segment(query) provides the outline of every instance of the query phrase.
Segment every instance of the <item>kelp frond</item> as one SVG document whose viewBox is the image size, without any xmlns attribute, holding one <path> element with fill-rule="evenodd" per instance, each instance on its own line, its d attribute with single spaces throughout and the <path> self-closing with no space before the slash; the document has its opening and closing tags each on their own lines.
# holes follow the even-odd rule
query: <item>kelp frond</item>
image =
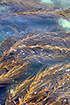
<svg viewBox="0 0 70 105">
<path fill-rule="evenodd" d="M 70 8 L 69 8 L 65 10 L 64 10 L 60 8 L 55 7 L 50 5 L 51 6 L 48 6 L 41 4 L 40 3 L 35 1 L 35 2 L 32 0 L 33 1 L 29 0 L 31 1 L 25 0 L 19 0 L 21 1 L 16 0 L 12 0 L 8 1 L 10 0 L 6 0 L 3 2 L 5 7 L 5 5 L 14 5 L 17 7 L 9 12 L 7 12 L 7 15 L 11 15 L 9 16 L 13 15 L 17 16 L 21 15 L 27 17 L 25 16 L 30 15 L 34 17 L 36 15 L 35 19 L 36 18 L 41 18 L 43 16 L 44 18 L 44 16 L 57 18 L 60 17 L 69 21 L 70 16 L 69 18 L 70 12 Z"/>
<path fill-rule="evenodd" d="M 21 59 L 23 58 L 23 60 L 33 60 L 30 58 L 36 58 L 34 57 L 41 58 L 45 58 L 45 56 L 47 61 L 47 59 L 52 60 L 52 59 L 55 60 L 59 60 L 61 57 L 62 61 L 64 59 L 70 59 L 70 38 L 68 35 L 66 38 L 62 38 L 65 36 L 60 37 L 60 33 L 59 32 L 55 32 L 57 33 L 46 31 L 48 32 L 41 33 L 43 32 L 39 33 L 36 33 L 38 34 L 31 32 L 25 34 L 27 35 L 23 34 L 25 33 L 23 32 L 16 36 L 14 36 L 10 39 L 11 38 L 6 38 L 6 39 L 2 44 L 0 47 L 2 52 L 3 52 L 2 57 L 1 56 L 0 61 L 4 60 L 5 59 L 9 59 L 9 57 L 14 60 Z M 66 35 L 69 33 L 64 34 Z"/>
<path fill-rule="evenodd" d="M 24 32 L 22 32 L 21 33 L 17 35 L 12 37 L 13 38 L 8 37 L 4 40 L 0 46 L 2 53 L 1 57 L 0 58 L 0 86 L 1 84 L 3 85 L 4 83 L 8 83 L 12 82 L 11 80 L 18 78 L 23 75 L 24 77 L 25 71 L 26 73 L 29 69 L 30 71 L 30 63 L 35 62 L 44 63 L 44 61 L 49 60 L 54 61 L 58 60 L 57 61 L 61 60 L 62 61 L 66 59 L 67 60 L 69 60 L 70 58 L 70 38 L 68 35 L 66 38 L 60 37 L 60 33 L 57 32 L 57 36 L 59 37 L 54 36 L 52 36 L 56 34 L 53 32 L 48 31 L 46 32 L 38 32 L 34 33 L 32 32 L 26 33 L 26 34 L 25 36 Z M 68 34 L 67 32 L 66 35 Z M 43 31 L 45 31 L 44 29 Z"/>
<path fill-rule="evenodd" d="M 15 105 L 13 104 L 17 105 L 19 104 L 19 105 L 23 104 L 21 105 L 56 105 L 58 103 L 62 105 L 62 103 L 66 103 L 64 101 L 65 99 L 67 103 L 67 99 L 68 101 L 70 97 L 69 93 L 70 94 L 69 90 L 70 84 L 70 63 L 68 64 L 56 64 L 54 67 L 54 65 L 50 67 L 46 67 L 44 71 L 41 72 L 41 69 L 39 72 L 36 76 L 32 77 L 30 77 L 24 81 L 15 86 L 12 90 L 13 91 L 9 93 L 9 96 L 6 101 L 5 105 L 12 105 L 10 104 Z M 17 99 L 18 97 L 18 101 L 14 101 Z M 43 69 L 45 67 L 44 65 Z"/>
<path fill-rule="evenodd" d="M 19 60 L 18 63 L 16 61 L 14 63 L 16 63 L 16 64 L 14 64 L 12 63 L 10 64 L 8 63 L 9 65 L 7 66 L 7 65 L 3 66 L 3 68 L 2 67 L 0 67 L 0 73 L 2 74 L 0 75 L 0 85 L 4 85 L 5 84 L 5 85 L 10 83 L 16 83 L 14 80 L 14 79 L 20 78 L 20 77 L 23 77 L 25 73 L 29 70 L 30 66 L 28 65 L 28 62 L 24 62 L 24 63 L 22 62 L 22 63 Z M 23 64 L 22 64 L 23 63 Z"/>
<path fill-rule="evenodd" d="M 15 83 L 14 84 L 15 86 L 10 89 L 9 92 L 8 98 L 6 100 L 5 105 L 59 105 L 70 104 L 70 100 L 69 102 L 70 96 L 70 63 L 67 62 L 70 62 L 70 32 L 64 31 L 59 31 L 55 30 L 57 24 L 49 29 L 48 25 L 45 29 L 42 30 L 40 29 L 34 31 L 33 29 L 31 32 L 25 31 L 20 32 L 20 33 L 17 33 L 18 31 L 19 27 L 17 23 L 12 22 L 12 24 L 6 24 L 5 28 L 6 27 L 11 29 L 17 34 L 12 35 L 14 36 L 7 36 L 0 46 L 0 87 L 7 86 L 7 84 Z M 62 18 L 70 22 L 70 8 L 63 10 L 63 9 L 52 6 L 51 5 L 49 6 L 44 5 L 32 0 L 8 0 L 2 1 L 0 0 L 0 6 L 9 6 L 11 7 L 7 10 L 9 11 L 4 11 L 0 13 L 1 14 L 0 17 L 2 21 L 0 21 L 1 25 L 5 24 L 4 20 L 12 20 L 14 21 L 16 17 L 21 17 L 37 19 L 45 19 L 46 17 L 53 20 L 53 19 L 57 20 L 60 18 Z M 28 71 L 32 69 L 31 66 L 33 62 L 44 64 L 44 65 L 35 76 L 32 75 L 23 81 L 19 82 L 19 84 L 17 84 L 16 79 L 19 79 L 27 75 L 28 77 Z M 54 62 L 59 61 L 62 63 L 58 63 L 54 65 L 49 64 L 45 61 L 50 61 Z M 14 17 L 14 18 L 11 17 L 15 16 Z M 52 66 L 47 66 L 50 65 Z M 5 12 L 5 16 L 4 14 Z"/>
</svg>

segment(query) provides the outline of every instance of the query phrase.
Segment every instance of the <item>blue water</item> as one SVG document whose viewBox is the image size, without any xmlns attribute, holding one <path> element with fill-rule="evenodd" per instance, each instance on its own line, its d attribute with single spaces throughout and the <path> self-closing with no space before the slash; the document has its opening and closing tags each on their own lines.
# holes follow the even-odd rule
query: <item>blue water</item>
<svg viewBox="0 0 70 105">
<path fill-rule="evenodd" d="M 15 33 L 16 35 L 21 33 L 21 31 L 26 31 L 26 28 L 28 32 L 31 32 L 33 30 L 42 30 L 46 27 L 48 26 L 47 30 L 49 30 L 54 24 L 55 28 L 53 30 L 54 32 L 59 31 L 65 31 L 69 32 L 70 30 L 70 24 L 67 20 L 60 20 L 60 18 L 56 17 L 58 18 L 54 18 L 49 16 L 48 17 L 45 15 L 40 16 L 38 15 L 23 15 L 25 16 L 21 15 L 20 16 L 12 15 L 13 11 L 12 13 L 13 10 L 18 11 L 16 10 L 20 9 L 20 11 L 27 11 L 27 10 L 23 8 L 18 5 L 13 5 L 15 4 L 9 5 L 4 2 L 0 4 L 0 46 L 3 40 L 5 40 L 6 36 L 10 36 L 11 38 Z M 42 8 L 40 7 L 44 8 L 49 5 L 52 5 L 54 8 L 54 10 L 56 6 L 57 9 L 63 8 L 62 9 L 70 8 L 70 0 L 42 0 L 44 1 L 40 0 L 35 1 L 37 4 L 37 2 L 42 4 L 39 7 L 39 4 L 35 6 Z M 60 60 L 56 62 L 57 61 L 54 61 L 46 60 L 47 65 L 55 64 L 59 62 L 65 62 Z M 4 95 L 3 90 L 7 90 L 5 92 L 9 89 L 7 88 L 3 88 L 5 89 L 0 88 L 0 97 L 3 93 Z M 64 21 L 66 22 L 67 21 L 68 23 L 68 28 L 67 26 L 65 27 L 63 26 L 64 22 Z M 70 62 L 69 60 L 67 61 L 66 59 L 66 62 L 68 62 Z M 38 62 L 38 66 L 40 66 L 39 64 Z M 36 75 L 37 70 L 35 73 Z M 4 1 L 6 0 L 2 0 Z M 55 36 L 54 34 L 53 36 Z"/>
<path fill-rule="evenodd" d="M 20 8 L 20 11 L 25 11 L 24 8 L 22 9 L 23 8 L 13 5 L 10 6 L 5 4 L 6 3 L 0 5 L 0 35 L 1 39 L 3 35 L 3 38 L 5 36 L 6 38 L 7 35 L 11 36 L 15 33 L 17 33 L 29 28 L 37 29 L 38 28 L 42 29 L 46 27 L 47 25 L 48 27 L 49 28 L 54 25 L 57 26 L 58 26 L 57 29 L 57 31 L 59 27 L 60 27 L 57 21 L 59 20 L 55 18 L 50 18 L 46 16 L 42 16 L 40 19 L 40 17 L 35 15 L 36 16 L 29 16 L 31 15 L 25 16 L 18 16 L 12 15 L 14 16 L 8 15 L 7 16 L 8 13 L 14 9 L 15 9 L 16 12 L 19 8 Z M 51 5 L 53 1 L 53 3 L 56 8 L 57 4 L 58 4 L 58 8 L 60 8 L 61 7 L 62 9 L 62 1 L 60 0 L 61 1 L 56 0 L 56 3 L 55 0 L 50 1 L 50 0 L 49 1 L 51 2 L 49 4 Z M 65 8 L 65 3 L 70 3 L 70 2 L 68 2 L 64 1 L 64 6 Z M 46 5 L 48 5 L 47 2 L 49 0 L 45 0 Z M 67 4 L 67 9 L 70 5 L 68 4 Z M 43 1 L 43 2 L 40 2 L 44 4 L 44 1 L 44 0 Z M 59 3 L 60 1 L 60 6 L 58 3 Z M 42 6 L 43 8 L 45 7 L 43 6 Z M 64 28 L 60 29 L 61 30 Z"/>
</svg>

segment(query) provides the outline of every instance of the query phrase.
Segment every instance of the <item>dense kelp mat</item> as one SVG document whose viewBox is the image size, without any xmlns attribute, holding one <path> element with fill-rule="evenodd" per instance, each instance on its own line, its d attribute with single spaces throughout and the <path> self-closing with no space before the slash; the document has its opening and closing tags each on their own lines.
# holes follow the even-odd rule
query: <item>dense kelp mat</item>
<svg viewBox="0 0 70 105">
<path fill-rule="evenodd" d="M 5 23 L 5 28 L 9 28 L 13 31 L 12 35 L 7 35 L 1 43 L 0 46 L 0 91 L 4 91 L 1 89 L 6 89 L 6 91 L 0 94 L 0 104 L 3 105 L 53 105 L 69 105 L 70 103 L 70 31 L 65 30 L 59 28 L 57 24 L 52 23 L 49 28 L 49 24 L 46 24 L 46 27 L 39 28 L 33 27 L 32 28 L 28 26 L 26 29 L 22 27 L 19 26 L 19 24 L 15 23 L 15 19 L 22 19 L 18 17 L 20 17 L 28 19 L 29 21 L 34 20 L 38 20 L 36 22 L 40 21 L 45 20 L 45 18 L 57 21 L 60 18 L 67 20 L 69 23 L 70 19 L 70 8 L 64 9 L 58 8 L 53 5 L 48 4 L 50 5 L 41 4 L 40 2 L 31 0 L 27 1 L 28 0 L 18 0 L 20 1 L 14 0 L 7 0 L 3 1 L 0 1 L 0 6 L 7 8 L 9 9 L 6 11 L 1 12 L 0 18 L 1 18 L 0 24 L 2 27 Z M 7 24 L 7 23 L 10 19 L 13 23 L 11 24 Z M 24 25 L 25 24 L 29 25 L 25 21 Z M 32 22 L 34 26 L 34 21 L 32 21 Z M 6 25 L 5 22 L 5 20 L 6 21 Z"/>
</svg>

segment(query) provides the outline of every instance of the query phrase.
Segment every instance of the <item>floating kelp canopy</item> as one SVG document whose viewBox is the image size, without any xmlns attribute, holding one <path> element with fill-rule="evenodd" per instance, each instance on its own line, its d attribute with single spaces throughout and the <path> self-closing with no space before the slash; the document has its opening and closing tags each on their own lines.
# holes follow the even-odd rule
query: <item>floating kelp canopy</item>
<svg viewBox="0 0 70 105">
<path fill-rule="evenodd" d="M 53 6 L 55 5 L 48 5 L 42 4 L 39 2 L 31 0 L 18 0 L 20 1 L 14 0 L 6 0 L 4 1 L 0 1 L 0 5 L 4 7 L 8 7 L 8 11 L 1 11 L 0 20 L 1 18 L 0 24 L 2 27 L 5 26 L 4 28 L 8 29 L 12 29 L 6 32 L 6 39 L 4 36 L 3 42 L 1 39 L 0 50 L 0 88 L 3 87 L 7 87 L 7 92 L 0 96 L 1 98 L 0 100 L 1 104 L 10 105 L 59 105 L 70 104 L 70 100 L 69 102 L 70 96 L 70 32 L 66 30 L 59 29 L 59 25 L 61 22 L 59 24 L 59 19 L 63 19 L 69 22 L 70 22 L 70 8 L 65 9 L 61 9 L 56 7 Z M 41 24 L 45 23 L 46 27 L 42 27 L 42 25 L 40 29 L 39 25 L 41 21 L 43 21 Z M 31 21 L 33 26 L 36 24 L 37 27 L 30 27 Z M 21 22 L 23 26 L 28 26 L 24 28 L 22 27 L 21 27 Z M 27 21 L 23 20 L 25 19 L 29 20 Z M 9 25 L 8 22 L 12 22 Z M 29 23 L 30 21 L 29 26 L 28 25 L 28 21 Z M 17 23 L 14 22 L 17 20 Z"/>
</svg>

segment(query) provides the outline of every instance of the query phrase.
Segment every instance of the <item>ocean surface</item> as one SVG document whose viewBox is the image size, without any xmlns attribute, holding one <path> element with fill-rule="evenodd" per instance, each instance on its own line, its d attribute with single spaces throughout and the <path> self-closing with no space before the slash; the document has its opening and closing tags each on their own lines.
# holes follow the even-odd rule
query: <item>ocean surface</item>
<svg viewBox="0 0 70 105">
<path fill-rule="evenodd" d="M 54 15 L 50 13 L 51 14 L 42 13 L 44 14 L 34 13 L 36 14 L 28 13 L 27 12 L 27 11 L 31 12 L 35 10 L 35 11 L 39 12 L 47 9 L 51 11 L 58 11 L 65 10 L 69 8 L 70 8 L 70 0 L 30 0 L 26 3 L 25 4 L 25 0 L 19 0 L 18 4 L 16 1 L 18 0 L 13 0 L 11 1 L 9 0 L 10 3 L 9 3 L 4 0 L 2 0 L 0 4 L 0 46 L 5 39 L 5 38 L 9 36 L 11 39 L 13 35 L 17 36 L 17 34 L 20 35 L 22 33 L 26 34 L 27 33 L 32 32 L 36 33 L 36 32 L 40 33 L 49 32 L 49 33 L 52 37 L 56 37 L 56 40 L 53 40 L 53 42 L 45 42 L 49 45 L 53 46 L 54 41 L 56 41 L 56 46 L 60 46 L 65 43 L 63 42 L 60 43 L 60 38 L 58 42 L 57 38 L 59 37 L 61 38 L 65 38 L 69 37 L 70 39 L 70 19 L 62 15 L 58 16 Z M 36 70 L 29 72 L 28 71 L 28 76 L 32 74 L 32 73 L 36 74 L 41 67 L 45 64 L 47 64 L 47 66 L 58 63 L 70 63 L 70 56 L 68 57 L 67 55 L 67 58 L 63 59 L 59 58 L 58 60 L 52 60 L 48 59 L 44 60 L 45 58 L 41 61 L 43 62 L 41 65 L 41 62 L 31 62 L 33 63 L 32 66 L 37 68 L 36 69 Z M 8 93 L 8 90 L 10 86 L 6 87 L 0 87 L 0 105 L 4 105 L 5 104 L 5 100 Z M 3 53 L 0 48 L 0 55 L 1 57 Z M 67 46 L 65 47 L 70 49 L 70 45 L 64 45 Z M 57 32 L 62 32 L 59 36 Z M 18 14 L 20 12 L 26 12 L 25 14 L 22 13 Z M 67 35 L 62 36 L 63 33 L 66 34 Z M 25 79 L 28 77 L 23 77 L 23 79 Z M 51 34 L 54 32 L 56 34 Z M 70 12 L 69 15 L 68 15 L 70 18 Z M 69 33 L 68 36 L 66 33 Z M 67 42 L 70 44 L 70 41 Z M 70 9 L 68 10 L 70 11 Z M 65 30 L 65 33 L 64 32 Z"/>
</svg>

